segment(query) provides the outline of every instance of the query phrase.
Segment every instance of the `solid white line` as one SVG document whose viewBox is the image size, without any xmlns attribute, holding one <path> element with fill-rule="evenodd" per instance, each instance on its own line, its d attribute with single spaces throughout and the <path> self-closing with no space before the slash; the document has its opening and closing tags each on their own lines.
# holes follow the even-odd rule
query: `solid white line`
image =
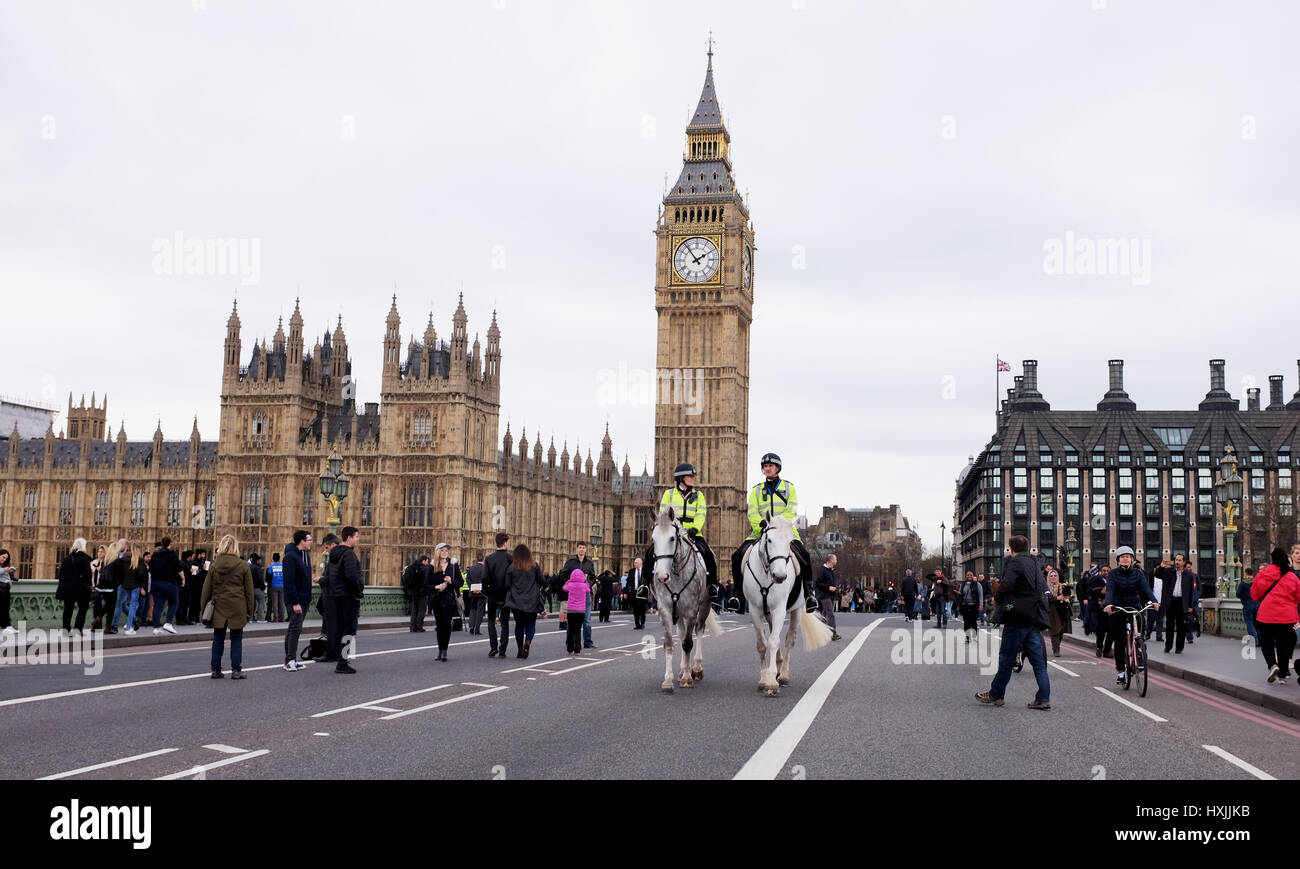
<svg viewBox="0 0 1300 869">
<path fill-rule="evenodd" d="M 382 716 L 380 720 L 390 720 L 426 711 L 443 706 L 502 690 L 506 690 L 507 686 L 498 686 L 492 688 L 479 691 L 413 709 Z"/>
<path fill-rule="evenodd" d="M 222 753 L 235 755 L 249 752 L 250 750 L 238 748 L 222 744 L 208 744 L 201 747 Z"/>
<path fill-rule="evenodd" d="M 1078 678 L 1079 674 L 1075 673 L 1068 669 L 1050 660 L 1046 662 L 1050 666 L 1062 671 L 1063 672 L 1072 677 Z"/>
<path fill-rule="evenodd" d="M 375 711 L 387 713 L 400 711 L 393 708 L 374 705 L 361 706 L 360 709 L 370 711 Z"/>
<path fill-rule="evenodd" d="M 462 682 L 461 685 L 470 687 L 489 688 L 498 687 L 496 686 L 479 683 Z"/>
<path fill-rule="evenodd" d="M 316 732 L 312 735 L 322 737 L 328 737 L 330 733 L 324 732 Z"/>
<path fill-rule="evenodd" d="M 533 665 L 528 665 L 515 668 L 500 672 L 506 674 L 529 670 L 539 667 L 562 662 L 569 660 L 571 658 L 566 658 L 542 662 L 538 662 Z"/>
<path fill-rule="evenodd" d="M 1094 686 L 1096 690 L 1147 717 L 1157 722 L 1166 722 L 1167 720 L 1131 702 L 1100 686 Z"/>
<path fill-rule="evenodd" d="M 1212 745 L 1203 745 L 1203 748 L 1217 755 L 1261 780 L 1276 780 L 1275 777 L 1263 771 L 1249 763 L 1233 755 L 1220 747 Z"/>
<path fill-rule="evenodd" d="M 310 717 L 317 718 L 324 717 L 352 710 L 363 709 L 367 706 L 430 692 L 450 687 L 450 683 L 378 699 L 372 701 L 368 701 L 341 708 L 314 714 Z"/>
<path fill-rule="evenodd" d="M 739 630 L 743 630 L 747 627 L 751 627 L 748 625 L 742 625 L 737 627 L 728 628 L 726 632 L 733 632 Z"/>
<path fill-rule="evenodd" d="M 246 754 L 229 758 L 209 764 L 199 765 L 186 770 L 153 779 L 158 781 L 182 779 L 222 767 L 264 755 L 269 754 L 269 750 L 264 749 L 250 752 Z"/>
<path fill-rule="evenodd" d="M 778 775 L 814 720 L 834 687 L 876 626 L 884 622 L 883 618 L 875 621 L 861 631 L 821 674 L 784 719 L 735 776 L 734 780 L 772 780 Z"/>
<path fill-rule="evenodd" d="M 39 778 L 38 780 L 55 780 L 65 778 L 84 773 L 128 763 L 139 760 L 170 753 L 180 750 L 176 748 L 168 748 L 111 761 L 84 767 Z"/>
<path fill-rule="evenodd" d="M 614 659 L 603 659 L 581 664 L 558 671 L 541 671 L 553 676 L 571 672 L 598 665 L 608 663 Z"/>
</svg>

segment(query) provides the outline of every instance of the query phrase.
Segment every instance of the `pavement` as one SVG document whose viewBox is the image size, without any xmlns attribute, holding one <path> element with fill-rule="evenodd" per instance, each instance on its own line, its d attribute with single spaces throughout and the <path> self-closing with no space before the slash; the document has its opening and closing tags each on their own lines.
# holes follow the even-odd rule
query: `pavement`
<svg viewBox="0 0 1300 869">
<path fill-rule="evenodd" d="M 597 648 L 569 658 L 555 621 L 540 623 L 529 660 L 487 658 L 487 637 L 454 633 L 447 663 L 436 662 L 434 634 L 377 625 L 357 637 L 356 675 L 336 675 L 330 666 L 313 664 L 297 674 L 282 670 L 282 627 L 244 639 L 244 681 L 208 678 L 209 641 L 107 649 L 97 674 L 75 664 L 24 663 L 6 668 L 0 680 L 0 714 L 5 722 L 6 778 L 111 779 L 659 779 L 1203 779 L 1300 778 L 1300 723 L 1264 708 L 1153 671 L 1147 697 L 1115 687 L 1112 665 L 1073 645 L 1050 661 L 1051 711 L 1028 710 L 1035 683 L 1029 671 L 1012 676 L 1003 708 L 980 704 L 973 696 L 991 681 L 978 662 L 954 656 L 976 648 L 995 656 L 998 634 L 984 630 L 978 643 L 966 647 L 959 632 L 889 616 L 838 614 L 840 640 L 810 653 L 797 646 L 792 656 L 791 683 L 770 699 L 758 693 L 754 629 L 745 617 L 725 616 L 723 637 L 702 639 L 705 680 L 669 694 L 660 690 L 665 664 L 656 617 L 638 632 L 624 615 L 592 627 Z M 67 739 L 70 719 L 84 737 Z"/>
</svg>

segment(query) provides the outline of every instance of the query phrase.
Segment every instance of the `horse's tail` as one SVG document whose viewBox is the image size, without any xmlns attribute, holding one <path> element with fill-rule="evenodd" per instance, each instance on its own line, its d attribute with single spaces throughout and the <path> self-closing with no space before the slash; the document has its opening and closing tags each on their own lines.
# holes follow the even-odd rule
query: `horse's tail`
<svg viewBox="0 0 1300 869">
<path fill-rule="evenodd" d="M 820 616 L 808 612 L 805 610 L 801 612 L 799 625 L 805 651 L 813 651 L 826 645 L 831 641 L 833 632 Z"/>
<path fill-rule="evenodd" d="M 705 631 L 711 636 L 716 637 L 721 637 L 724 633 L 716 616 L 715 611 L 710 608 L 708 614 L 704 627 Z"/>
</svg>

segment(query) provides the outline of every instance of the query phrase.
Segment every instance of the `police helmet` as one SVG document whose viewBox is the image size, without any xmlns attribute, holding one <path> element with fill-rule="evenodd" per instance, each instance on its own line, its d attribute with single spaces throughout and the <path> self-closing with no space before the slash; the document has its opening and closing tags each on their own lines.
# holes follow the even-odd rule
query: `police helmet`
<svg viewBox="0 0 1300 869">
<path fill-rule="evenodd" d="M 779 455 L 771 452 L 764 454 L 760 462 L 760 467 L 764 464 L 771 463 L 775 464 L 779 470 L 782 469 L 782 464 Z"/>
</svg>

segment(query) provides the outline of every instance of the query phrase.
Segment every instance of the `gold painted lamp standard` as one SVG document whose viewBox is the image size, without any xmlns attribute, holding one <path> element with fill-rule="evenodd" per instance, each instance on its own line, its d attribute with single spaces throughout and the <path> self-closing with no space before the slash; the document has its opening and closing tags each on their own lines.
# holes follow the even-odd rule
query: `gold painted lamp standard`
<svg viewBox="0 0 1300 869">
<path fill-rule="evenodd" d="M 1241 564 L 1235 553 L 1234 545 L 1237 528 L 1235 522 L 1240 503 L 1243 496 L 1244 484 L 1238 472 L 1237 462 L 1232 446 L 1228 445 L 1224 456 L 1220 461 L 1220 479 L 1215 485 L 1218 500 L 1224 511 L 1225 557 L 1222 566 L 1222 577 L 1219 581 L 1219 598 L 1228 599 L 1232 597 L 1232 590 L 1241 578 Z"/>
<path fill-rule="evenodd" d="M 592 524 L 589 542 L 592 549 L 592 557 L 593 567 L 597 567 L 599 560 L 598 555 L 599 547 L 603 541 L 601 524 L 597 522 Z"/>
<path fill-rule="evenodd" d="M 338 535 L 341 524 L 340 506 L 343 500 L 347 498 L 350 482 L 346 474 L 342 472 L 343 459 L 333 450 L 327 460 L 326 468 L 322 472 L 319 479 L 321 493 L 330 507 L 328 526 L 330 533 Z"/>
<path fill-rule="evenodd" d="M 1079 544 L 1076 534 L 1075 527 L 1072 525 L 1068 527 L 1065 543 L 1066 552 L 1068 557 L 1068 582 L 1073 586 L 1075 579 L 1074 575 L 1075 567 L 1075 559 L 1079 552 Z"/>
</svg>

